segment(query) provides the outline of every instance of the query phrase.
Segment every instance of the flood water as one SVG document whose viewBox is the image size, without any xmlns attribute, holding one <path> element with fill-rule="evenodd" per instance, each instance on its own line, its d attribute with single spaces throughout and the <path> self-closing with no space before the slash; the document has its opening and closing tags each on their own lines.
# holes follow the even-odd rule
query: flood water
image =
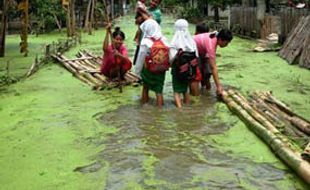
<svg viewBox="0 0 310 190">
<path fill-rule="evenodd" d="M 234 123 L 223 123 L 216 115 L 217 111 L 215 107 L 216 99 L 214 95 L 210 94 L 205 94 L 190 106 L 179 109 L 175 108 L 172 97 L 168 98 L 163 109 L 158 109 L 152 102 L 148 105 L 143 106 L 137 105 L 129 105 L 120 107 L 112 112 L 106 113 L 99 117 L 99 121 L 105 126 L 116 128 L 117 132 L 109 135 L 104 143 L 106 148 L 95 156 L 97 161 L 107 163 L 109 170 L 107 175 L 106 188 L 110 190 L 119 189 L 127 189 L 133 185 L 135 189 L 283 189 L 282 187 L 278 187 L 275 182 L 283 180 L 287 171 L 280 170 L 269 164 L 256 163 L 246 158 L 240 157 L 234 157 L 228 152 L 224 152 L 218 149 L 217 143 L 211 140 L 210 136 L 224 133 L 232 127 Z M 293 185 L 287 189 L 296 189 Z"/>
</svg>

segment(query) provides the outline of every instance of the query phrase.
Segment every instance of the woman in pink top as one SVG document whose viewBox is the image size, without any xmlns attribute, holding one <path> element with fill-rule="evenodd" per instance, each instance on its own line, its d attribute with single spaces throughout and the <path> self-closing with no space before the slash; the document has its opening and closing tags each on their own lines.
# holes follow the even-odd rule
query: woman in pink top
<svg viewBox="0 0 310 190">
<path fill-rule="evenodd" d="M 119 27 L 116 27 L 114 32 L 112 34 L 112 40 L 113 40 L 112 44 L 109 44 L 109 38 L 111 35 L 111 26 L 110 23 L 107 27 L 106 35 L 103 44 L 103 49 L 104 53 L 101 68 L 101 73 L 105 75 L 107 77 L 111 79 L 115 78 L 120 76 L 122 78 L 127 71 L 130 70 L 132 65 L 130 60 L 128 57 L 128 53 L 127 49 L 123 43 L 123 42 L 125 38 L 125 34 L 121 31 Z"/>
<path fill-rule="evenodd" d="M 207 91 L 209 88 L 210 90 L 210 86 L 206 85 L 212 74 L 216 86 L 217 88 L 216 94 L 220 96 L 222 94 L 222 90 L 223 90 L 219 80 L 217 67 L 216 62 L 216 52 L 217 46 L 224 47 L 225 47 L 229 44 L 233 37 L 231 32 L 227 29 L 223 29 L 219 31 L 221 32 L 209 33 L 204 33 L 196 35 L 193 38 L 196 43 L 199 55 L 200 63 L 200 69 L 202 76 L 201 86 L 206 86 Z M 200 94 L 199 85 L 199 81 L 193 81 L 191 85 L 191 89 L 192 95 L 196 96 Z"/>
</svg>

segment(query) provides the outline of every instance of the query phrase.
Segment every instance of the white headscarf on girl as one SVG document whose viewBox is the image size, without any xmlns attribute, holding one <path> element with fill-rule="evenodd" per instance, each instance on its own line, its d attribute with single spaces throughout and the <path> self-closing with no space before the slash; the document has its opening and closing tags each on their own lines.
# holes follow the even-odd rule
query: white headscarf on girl
<svg viewBox="0 0 310 190">
<path fill-rule="evenodd" d="M 178 19 L 175 23 L 175 33 L 171 42 L 171 47 L 177 49 L 175 50 L 181 49 L 184 51 L 195 52 L 193 51 L 197 52 L 196 44 L 188 30 L 188 22 L 184 19 Z"/>
<path fill-rule="evenodd" d="M 163 35 L 161 31 L 161 27 L 159 25 L 155 20 L 151 19 L 148 19 L 142 23 L 140 27 L 140 28 L 143 33 L 143 37 L 141 41 L 141 45 L 146 45 L 150 48 L 153 43 L 154 42 L 150 39 L 153 38 L 156 40 L 161 39 L 165 45 L 169 46 L 169 44 L 166 39 Z"/>
<path fill-rule="evenodd" d="M 151 38 L 153 38 L 156 40 L 161 39 L 164 44 L 169 47 L 170 46 L 167 40 L 162 34 L 161 29 L 159 25 L 155 20 L 151 19 L 146 19 L 140 26 L 140 28 L 143 34 L 143 37 L 140 44 L 140 47 L 135 67 L 135 73 L 140 77 L 143 67 L 145 59 L 145 57 L 154 43 Z"/>
</svg>

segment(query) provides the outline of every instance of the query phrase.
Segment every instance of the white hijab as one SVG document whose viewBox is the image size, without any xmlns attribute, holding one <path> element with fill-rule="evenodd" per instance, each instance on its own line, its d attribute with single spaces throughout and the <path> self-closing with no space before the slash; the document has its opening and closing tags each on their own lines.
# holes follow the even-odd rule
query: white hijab
<svg viewBox="0 0 310 190">
<path fill-rule="evenodd" d="M 150 39 L 153 38 L 156 40 L 161 39 L 165 45 L 169 46 L 169 44 L 166 39 L 163 35 L 161 31 L 161 29 L 159 25 L 155 20 L 151 19 L 147 19 L 147 20 L 143 22 L 140 26 L 140 28 L 143 34 L 143 37 L 141 41 L 141 45 L 146 45 L 149 47 L 151 47 L 153 43 L 154 42 Z"/>
<path fill-rule="evenodd" d="M 171 42 L 171 46 L 177 50 L 179 49 L 183 49 L 183 51 L 196 52 L 197 52 L 196 44 L 188 30 L 188 22 L 184 19 L 178 19 L 175 23 L 175 33 Z"/>
</svg>

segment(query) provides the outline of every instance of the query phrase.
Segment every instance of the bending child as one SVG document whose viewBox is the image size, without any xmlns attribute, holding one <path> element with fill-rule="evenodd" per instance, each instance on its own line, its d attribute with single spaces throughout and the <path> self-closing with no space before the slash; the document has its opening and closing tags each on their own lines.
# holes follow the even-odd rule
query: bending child
<svg viewBox="0 0 310 190">
<path fill-rule="evenodd" d="M 202 69 L 201 65 L 201 61 L 199 59 L 199 65 L 196 69 L 196 76 L 195 78 L 191 80 L 190 85 L 190 93 L 191 95 L 196 96 L 200 95 L 199 86 L 202 81 L 202 74 L 200 73 L 204 72 L 200 69 Z M 197 24 L 195 30 L 195 35 L 196 35 L 209 32 L 209 26 L 204 23 L 199 23 L 201 24 Z M 205 80 L 206 89 L 211 89 L 210 77 L 209 78 Z M 210 75 L 209 76 L 211 76 L 211 70 L 209 65 L 208 64 L 207 69 Z"/>
<path fill-rule="evenodd" d="M 220 46 L 221 48 L 225 47 L 230 43 L 233 38 L 232 32 L 226 29 L 223 29 L 218 32 L 209 33 L 205 33 L 199 34 L 194 36 L 194 40 L 196 43 L 199 54 L 199 57 L 202 74 L 202 87 L 207 89 L 207 91 L 210 87 L 211 86 L 206 86 L 206 81 L 208 81 L 212 74 L 216 87 L 217 87 L 216 92 L 218 96 L 221 96 L 223 90 L 219 80 L 218 71 L 216 63 L 216 54 L 217 46 Z M 198 93 L 193 95 L 199 95 L 199 85 L 195 85 L 197 86 L 192 87 L 192 92 Z M 207 68 L 210 67 L 210 69 Z"/>
</svg>

